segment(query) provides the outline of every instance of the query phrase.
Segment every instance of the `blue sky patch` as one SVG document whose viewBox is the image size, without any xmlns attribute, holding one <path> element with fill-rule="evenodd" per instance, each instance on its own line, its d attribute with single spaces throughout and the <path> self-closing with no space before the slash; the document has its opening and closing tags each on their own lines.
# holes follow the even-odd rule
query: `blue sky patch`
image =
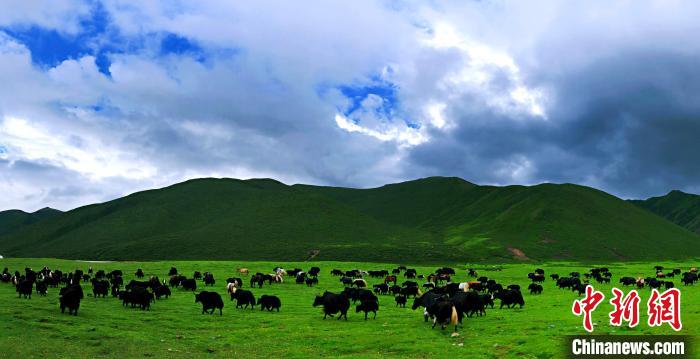
<svg viewBox="0 0 700 359">
<path fill-rule="evenodd" d="M 347 116 L 349 115 L 361 107 L 362 103 L 368 96 L 373 95 L 380 96 L 383 100 L 383 104 L 380 110 L 383 115 L 390 116 L 398 105 L 397 92 L 399 87 L 394 84 L 386 81 L 374 81 L 367 85 L 345 85 L 337 87 L 341 93 L 351 101 L 350 105 L 342 113 Z"/>
<path fill-rule="evenodd" d="M 180 55 L 184 54 L 201 52 L 202 50 L 197 44 L 191 41 L 186 38 L 173 33 L 168 33 L 162 38 L 160 46 L 161 46 L 160 51 L 162 55 L 171 54 L 175 54 Z"/>
<path fill-rule="evenodd" d="M 80 21 L 81 31 L 76 34 L 67 34 L 35 25 L 31 26 L 4 27 L 0 29 L 24 45 L 29 49 L 33 63 L 42 68 L 52 68 L 69 59 L 76 59 L 86 55 L 93 55 L 98 58 L 97 65 L 101 72 L 109 76 L 109 60 L 99 49 L 95 49 L 99 37 L 106 33 L 109 20 L 108 14 L 99 2 L 95 2 L 90 15 Z"/>
<path fill-rule="evenodd" d="M 157 51 L 158 56 L 163 56 L 171 54 L 191 56 L 199 62 L 204 62 L 206 58 L 203 50 L 197 43 L 173 33 L 153 33 L 138 37 L 123 37 L 116 28 L 110 26 L 110 19 L 109 15 L 100 2 L 95 2 L 90 16 L 80 20 L 80 31 L 76 34 L 66 34 L 55 30 L 34 25 L 30 26 L 0 27 L 0 31 L 4 32 L 28 48 L 34 65 L 44 69 L 52 68 L 69 59 L 76 59 L 88 55 L 94 56 L 96 65 L 99 71 L 105 75 L 111 77 L 109 69 L 111 65 L 110 54 L 127 53 L 137 52 L 143 49 L 148 37 L 160 39 L 160 47 Z"/>
<path fill-rule="evenodd" d="M 46 68 L 54 67 L 66 60 L 80 57 L 92 53 L 87 45 L 85 39 L 80 36 L 73 36 L 61 34 L 57 31 L 36 26 L 31 27 L 22 29 L 2 29 L 9 35 L 26 46 L 30 50 L 32 61 L 35 65 Z"/>
</svg>

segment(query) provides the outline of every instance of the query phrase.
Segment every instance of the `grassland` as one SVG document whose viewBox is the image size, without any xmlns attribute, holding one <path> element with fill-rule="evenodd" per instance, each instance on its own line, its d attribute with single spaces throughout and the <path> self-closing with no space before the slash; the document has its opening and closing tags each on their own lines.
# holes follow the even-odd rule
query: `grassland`
<svg viewBox="0 0 700 359">
<path fill-rule="evenodd" d="M 663 196 L 654 197 L 644 200 L 637 200 L 629 201 L 636 205 L 649 210 L 673 222 L 690 230 L 700 234 L 700 195 L 685 193 L 681 191 L 675 190 Z"/>
<path fill-rule="evenodd" d="M 225 295 L 223 283 L 239 267 L 247 267 L 254 271 L 270 272 L 275 266 L 308 268 L 315 264 L 322 268 L 319 286 L 312 288 L 288 282 L 253 290 L 255 295 L 276 294 L 282 299 L 281 313 L 234 309 L 234 304 L 227 301 L 223 317 L 203 315 L 191 293 L 175 290 L 172 298 L 159 301 L 148 312 L 122 307 L 116 298 L 98 299 L 87 297 L 82 303 L 78 317 L 59 313 L 57 289 L 51 289 L 47 297 L 34 296 L 31 300 L 17 298 L 11 284 L 0 284 L 0 349 L 0 356 L 17 358 L 168 357 L 292 357 L 384 357 L 491 358 L 512 357 L 535 358 L 558 358 L 563 356 L 562 336 L 583 333 L 580 319 L 571 314 L 571 303 L 577 296 L 570 291 L 556 289 L 551 279 L 544 283 L 544 294 L 537 296 L 524 293 L 526 305 L 523 309 L 489 309 L 485 317 L 466 319 L 457 337 L 452 337 L 450 330 L 431 329 L 422 319 L 421 312 L 395 307 L 393 297 L 380 295 L 380 310 L 376 320 L 364 321 L 360 314 L 350 312 L 348 322 L 322 318 L 321 309 L 311 307 L 314 295 L 325 290 L 340 291 L 342 287 L 337 278 L 329 275 L 331 268 L 391 269 L 397 264 L 342 262 L 286 262 L 186 261 L 90 263 L 66 259 L 0 259 L 0 267 L 8 267 L 12 270 L 46 265 L 66 271 L 92 266 L 96 269 L 123 269 L 129 280 L 136 268 L 143 268 L 147 275 L 157 275 L 163 278 L 172 265 L 188 276 L 195 270 L 213 272 L 217 280 L 216 291 Z M 499 264 L 500 271 L 493 271 L 494 265 L 469 264 L 483 274 L 506 284 L 528 284 L 526 274 L 536 267 L 531 264 Z M 700 335 L 700 287 L 683 287 L 682 317 L 684 328 L 681 334 Z M 675 334 L 669 327 L 649 328 L 644 322 L 634 329 L 610 327 L 607 323 L 608 302 L 594 313 L 595 334 Z M 672 263 L 642 263 L 606 264 L 614 274 L 613 281 L 624 275 L 651 275 L 654 264 L 685 268 L 696 266 L 694 262 Z M 587 270 L 588 266 L 575 263 L 553 262 L 539 265 L 548 274 Z M 465 265 L 456 265 L 459 280 L 466 280 Z M 435 270 L 436 266 L 416 266 L 418 272 L 426 274 Z M 609 301 L 611 285 L 597 285 L 603 291 Z M 641 290 L 643 304 L 648 298 L 648 290 Z M 640 308 L 642 322 L 646 320 L 645 305 Z"/>
<path fill-rule="evenodd" d="M 593 188 L 569 184 L 544 184 L 533 186 L 479 186 L 457 178 L 434 177 L 368 189 L 288 185 L 269 179 L 240 180 L 207 178 L 188 181 L 164 188 L 140 192 L 108 202 L 81 207 L 22 227 L 0 236 L 0 255 L 15 257 L 87 258 L 109 260 L 221 260 L 226 259 L 300 261 L 308 259 L 311 250 L 318 254 L 314 260 L 356 260 L 380 262 L 388 258 L 398 261 L 425 263 L 471 261 L 508 262 L 529 258 L 536 261 L 569 260 L 598 262 L 647 260 L 656 259 L 659 248 L 663 248 L 664 258 L 677 260 L 700 257 L 700 236 L 645 209 Z"/>
</svg>

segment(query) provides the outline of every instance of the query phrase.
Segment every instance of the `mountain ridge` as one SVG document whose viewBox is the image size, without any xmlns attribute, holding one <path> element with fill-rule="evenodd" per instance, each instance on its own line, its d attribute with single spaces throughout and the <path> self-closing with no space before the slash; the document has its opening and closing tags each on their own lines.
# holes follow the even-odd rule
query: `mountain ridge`
<svg viewBox="0 0 700 359">
<path fill-rule="evenodd" d="M 668 220 L 694 232 L 700 234 L 700 195 L 692 194 L 677 190 L 673 190 L 662 196 L 651 197 L 645 200 L 631 200 L 630 202 L 640 207 L 648 210 L 667 219 Z"/>
<path fill-rule="evenodd" d="M 666 259 L 700 256 L 696 249 L 700 236 L 630 202 L 593 188 L 572 184 L 542 184 L 531 186 L 480 186 L 456 177 L 429 177 L 364 189 L 297 184 L 290 185 L 271 179 L 200 178 L 161 188 L 138 192 L 107 202 L 80 207 L 0 236 L 0 254 L 14 256 L 107 259 L 210 259 L 305 260 L 312 251 L 318 260 L 350 260 L 436 262 L 547 260 L 553 259 L 586 261 L 654 259 L 662 242 Z"/>
</svg>

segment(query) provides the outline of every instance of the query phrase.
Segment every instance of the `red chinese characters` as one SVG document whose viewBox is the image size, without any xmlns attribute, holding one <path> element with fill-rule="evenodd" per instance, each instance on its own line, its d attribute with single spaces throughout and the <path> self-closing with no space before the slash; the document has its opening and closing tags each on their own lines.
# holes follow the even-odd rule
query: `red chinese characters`
<svg viewBox="0 0 700 359">
<path fill-rule="evenodd" d="M 592 313 L 597 307 L 604 299 L 605 297 L 603 293 L 598 291 L 595 291 L 593 287 L 589 285 L 586 288 L 586 294 L 583 299 L 574 301 L 572 309 L 573 314 L 577 316 L 583 315 L 583 325 L 586 331 L 591 332 L 593 331 L 592 317 Z"/>
<path fill-rule="evenodd" d="M 682 329 L 680 306 L 681 295 L 679 289 L 673 288 L 661 293 L 656 289 L 652 289 L 650 298 L 647 302 L 648 312 L 648 326 L 661 326 L 665 323 L 669 324 L 676 332 Z M 640 297 L 636 290 L 631 290 L 626 296 L 620 289 L 612 288 L 613 297 L 610 301 L 614 309 L 609 313 L 610 326 L 622 326 L 623 322 L 627 322 L 630 328 L 637 326 L 640 321 L 639 309 Z M 595 290 L 592 286 L 587 285 L 584 299 L 574 301 L 572 311 L 577 316 L 583 315 L 583 328 L 589 332 L 593 332 L 592 314 L 605 297 L 603 293 Z"/>
<path fill-rule="evenodd" d="M 640 297 L 636 290 L 630 291 L 627 295 L 623 297 L 623 291 L 613 287 L 612 292 L 614 296 L 609 302 L 614 306 L 614 310 L 609 313 L 610 325 L 615 326 L 621 326 L 623 320 L 629 323 L 628 327 L 636 327 L 639 323 L 639 307 Z"/>
<path fill-rule="evenodd" d="M 672 288 L 661 294 L 656 289 L 652 289 L 651 296 L 647 302 L 649 319 L 648 320 L 648 326 L 660 326 L 664 323 L 668 323 L 675 331 L 679 331 L 682 327 L 680 311 L 680 291 L 676 288 Z"/>
</svg>

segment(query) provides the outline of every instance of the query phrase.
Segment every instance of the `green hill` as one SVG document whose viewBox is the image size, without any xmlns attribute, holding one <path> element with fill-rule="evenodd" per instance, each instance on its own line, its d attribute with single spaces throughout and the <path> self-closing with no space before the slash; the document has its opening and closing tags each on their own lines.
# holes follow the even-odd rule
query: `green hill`
<svg viewBox="0 0 700 359">
<path fill-rule="evenodd" d="M 29 213 L 19 210 L 14 210 L 0 211 L 0 235 L 4 235 L 12 232 L 20 228 L 43 220 L 54 216 L 61 213 L 61 211 L 46 207 L 35 212 Z"/>
<path fill-rule="evenodd" d="M 700 195 L 690 194 L 675 190 L 663 196 L 654 197 L 644 200 L 637 200 L 629 201 L 641 207 L 649 210 L 667 219 L 696 233 L 700 234 Z"/>
<path fill-rule="evenodd" d="M 140 192 L 109 202 L 82 207 L 0 236 L 0 253 L 6 256 L 52 257 L 94 259 L 193 259 L 304 260 L 313 252 L 318 260 L 341 260 L 443 262 L 567 259 L 576 260 L 627 260 L 658 259 L 661 248 L 663 259 L 695 257 L 699 236 L 631 203 L 592 188 L 567 184 L 545 184 L 534 186 L 478 186 L 458 178 L 433 177 L 369 189 L 357 189 L 303 185 L 288 186 L 273 180 L 198 179 L 155 190 Z"/>
</svg>

